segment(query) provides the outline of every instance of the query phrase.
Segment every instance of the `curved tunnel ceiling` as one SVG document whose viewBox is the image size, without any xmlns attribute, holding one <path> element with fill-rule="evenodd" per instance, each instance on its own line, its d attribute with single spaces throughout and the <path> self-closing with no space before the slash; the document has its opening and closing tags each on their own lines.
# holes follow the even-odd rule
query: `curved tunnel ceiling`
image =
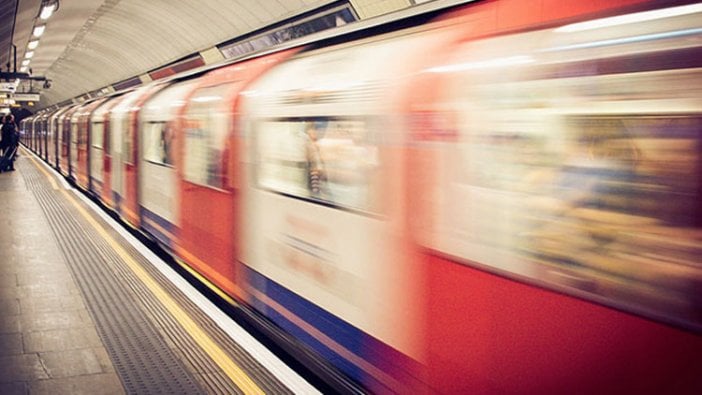
<svg viewBox="0 0 702 395">
<path fill-rule="evenodd" d="M 44 76 L 52 82 L 51 89 L 42 89 L 42 82 L 32 82 L 32 91 L 41 91 L 41 99 L 37 108 L 42 108 L 147 72 L 191 54 L 209 49 L 218 44 L 336 1 L 332 0 L 147 0 L 61 0 L 58 11 L 46 22 L 46 28 L 29 66 L 33 76 Z M 43 0 L 3 0 L 0 13 L 7 14 L 16 11 L 15 27 L 12 41 L 17 47 L 17 66 L 18 72 Z M 410 6 L 418 2 L 414 0 L 355 0 L 349 2 L 361 18 L 378 15 Z M 0 65 L 7 71 L 6 63 L 13 62 L 9 52 L 4 49 L 10 47 L 9 32 L 6 25 L 0 33 Z M 20 90 L 29 91 L 29 85 L 24 83 Z"/>
</svg>

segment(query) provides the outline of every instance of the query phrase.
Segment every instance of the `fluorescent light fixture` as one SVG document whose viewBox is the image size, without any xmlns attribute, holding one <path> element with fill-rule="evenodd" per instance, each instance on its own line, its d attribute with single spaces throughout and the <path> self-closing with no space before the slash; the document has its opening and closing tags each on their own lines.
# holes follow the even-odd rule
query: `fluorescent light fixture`
<svg viewBox="0 0 702 395">
<path fill-rule="evenodd" d="M 35 26 L 33 30 L 33 36 L 38 37 L 39 37 L 44 33 L 46 26 L 47 25 L 38 25 L 40 26 Z"/>
<path fill-rule="evenodd" d="M 556 32 L 573 32 L 590 30 L 621 25 L 647 21 L 702 12 L 702 3 L 688 5 L 668 8 L 623 15 L 584 22 L 567 25 L 555 29 Z"/>
<path fill-rule="evenodd" d="M 23 65 L 21 66 L 28 66 L 30 62 L 30 60 L 28 59 L 24 59 L 26 60 L 23 60 L 21 64 Z"/>
<path fill-rule="evenodd" d="M 533 57 L 522 55 L 487 60 L 442 66 L 427 69 L 429 70 L 426 71 L 436 73 L 455 72 L 471 70 L 477 69 L 505 67 L 515 65 L 533 63 L 534 61 Z"/>
<path fill-rule="evenodd" d="M 36 49 L 39 43 L 39 41 L 37 40 L 33 40 L 28 43 L 28 49 L 34 50 L 35 49 Z"/>
<path fill-rule="evenodd" d="M 50 4 L 44 5 L 42 9 L 40 14 L 40 18 L 43 20 L 47 20 L 52 15 L 56 8 L 56 4 L 54 3 L 55 4 Z"/>
<path fill-rule="evenodd" d="M 28 66 L 22 66 L 20 69 L 21 72 L 27 72 L 28 68 Z"/>
<path fill-rule="evenodd" d="M 34 55 L 34 51 L 29 51 L 25 53 L 25 58 L 27 59 L 31 59 Z"/>
</svg>

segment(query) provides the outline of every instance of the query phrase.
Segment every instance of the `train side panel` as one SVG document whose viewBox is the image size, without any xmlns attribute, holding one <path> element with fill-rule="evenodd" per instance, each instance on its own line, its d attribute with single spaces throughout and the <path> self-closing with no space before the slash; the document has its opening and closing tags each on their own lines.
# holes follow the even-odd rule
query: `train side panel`
<svg viewBox="0 0 702 395">
<path fill-rule="evenodd" d="M 126 93 L 110 111 L 108 129 L 109 147 L 105 151 L 105 158 L 110 164 L 103 169 L 106 173 L 105 179 L 109 178 L 110 191 L 107 191 L 107 182 L 102 193 L 110 196 L 104 202 L 126 219 L 125 214 L 125 183 L 126 177 L 125 170 L 129 164 L 130 170 L 133 163 L 132 153 L 133 134 L 129 131 L 133 129 L 131 123 L 131 106 L 137 104 L 142 96 L 148 92 L 151 86 L 142 86 L 132 91 Z M 133 218 L 130 213 L 129 218 Z"/>
<path fill-rule="evenodd" d="M 571 20 L 571 24 L 472 41 L 475 31 L 466 31 L 466 42 L 446 48 L 446 55 L 423 73 L 413 86 L 423 92 L 411 101 L 408 117 L 415 141 L 408 169 L 414 176 L 410 198 L 414 203 L 412 230 L 419 245 L 425 248 L 426 360 L 430 382 L 439 392 L 512 393 L 554 393 L 566 388 L 575 393 L 621 392 L 628 393 L 697 393 L 702 388 L 701 337 L 700 265 L 700 133 L 702 108 L 698 41 L 688 39 L 699 32 L 700 10 L 692 13 L 678 12 L 670 17 L 657 16 L 635 24 L 619 24 L 599 13 L 596 22 Z"/>
<path fill-rule="evenodd" d="M 59 156 L 58 145 L 60 129 L 60 124 L 59 120 L 61 115 L 67 110 L 67 107 L 63 107 L 58 109 L 50 115 L 48 122 L 48 143 L 49 147 L 48 158 L 49 164 L 53 167 L 58 167 Z"/>
<path fill-rule="evenodd" d="M 89 156 L 90 168 L 90 189 L 92 193 L 107 205 L 111 204 L 109 198 L 110 185 L 109 170 L 111 165 L 109 155 L 109 127 L 110 111 L 124 96 L 109 97 L 104 103 L 94 110 L 90 118 L 90 152 Z"/>
<path fill-rule="evenodd" d="M 179 172 L 179 193 L 180 211 L 178 215 L 182 222 L 182 228 L 177 240 L 176 253 L 212 282 L 231 295 L 241 297 L 237 261 L 241 236 L 240 201 L 242 192 L 240 184 L 240 131 L 234 127 L 238 124 L 238 96 L 254 79 L 289 55 L 288 51 L 246 61 L 217 70 L 202 78 L 197 88 L 188 99 L 188 105 L 184 107 L 177 135 L 177 145 L 182 153 L 182 160 Z"/>
<path fill-rule="evenodd" d="M 177 117 L 185 103 L 185 99 L 194 88 L 195 81 L 191 80 L 174 84 L 157 93 L 145 103 L 139 118 L 139 169 L 139 199 L 141 218 L 141 226 L 161 243 L 172 249 L 182 223 L 180 219 L 177 176 L 176 175 L 176 149 L 174 141 Z"/>
<path fill-rule="evenodd" d="M 92 177 L 91 172 L 91 158 L 89 158 L 90 148 L 92 144 L 91 137 L 91 119 L 93 112 L 107 100 L 107 98 L 101 98 L 93 101 L 84 105 L 74 116 L 75 121 L 77 125 L 77 133 L 75 139 L 75 144 L 71 147 L 76 150 L 75 159 L 76 159 L 74 171 L 75 171 L 77 185 L 84 190 L 88 191 L 90 187 L 90 181 Z"/>
<path fill-rule="evenodd" d="M 123 138 L 124 147 L 122 156 L 123 160 L 123 203 L 120 207 L 122 217 L 135 228 L 141 227 L 141 215 L 139 201 L 139 192 L 138 188 L 139 180 L 139 143 L 139 118 L 144 102 L 154 94 L 166 86 L 165 84 L 155 83 L 145 87 L 143 93 L 132 103 L 127 115 L 126 134 Z"/>
<path fill-rule="evenodd" d="M 59 128 L 58 147 L 59 151 L 58 160 L 58 168 L 61 174 L 67 177 L 71 178 L 70 158 L 71 118 L 73 114 L 78 108 L 81 105 L 73 105 L 60 116 L 58 122 Z"/>
<path fill-rule="evenodd" d="M 396 131 L 397 109 L 393 96 L 398 86 L 412 75 L 417 63 L 437 46 L 440 36 L 424 28 L 303 53 L 275 68 L 245 92 L 246 163 L 247 169 L 243 262 L 249 278 L 247 293 L 252 305 L 342 371 L 374 392 L 398 392 L 426 391 L 419 366 L 422 356 L 418 345 L 421 316 L 415 300 L 419 294 L 415 255 L 408 238 L 405 213 L 405 134 Z"/>
<path fill-rule="evenodd" d="M 48 161 L 49 153 L 49 134 L 48 136 L 49 128 L 49 118 L 52 112 L 46 112 L 42 118 L 42 129 L 43 135 L 42 139 L 43 149 L 43 153 L 42 158 L 46 161 Z"/>
</svg>

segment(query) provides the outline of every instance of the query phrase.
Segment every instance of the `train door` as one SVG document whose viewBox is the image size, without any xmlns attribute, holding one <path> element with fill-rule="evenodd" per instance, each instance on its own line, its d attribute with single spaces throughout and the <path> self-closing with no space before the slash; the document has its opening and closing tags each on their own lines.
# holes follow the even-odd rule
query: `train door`
<svg viewBox="0 0 702 395">
<path fill-rule="evenodd" d="M 46 112 L 42 117 L 42 158 L 46 161 L 48 161 L 48 132 L 49 122 L 48 122 L 51 112 Z"/>
<path fill-rule="evenodd" d="M 112 97 L 104 101 L 92 113 L 89 120 L 90 124 L 89 132 L 90 134 L 89 160 L 90 172 L 89 189 L 93 195 L 103 199 L 107 198 L 106 194 L 102 195 L 105 188 L 109 189 L 109 181 L 107 169 L 109 169 L 108 157 L 105 153 L 109 150 L 108 139 L 108 130 L 109 110 L 119 102 L 120 97 Z M 107 200 L 102 200 L 107 203 Z"/>
<path fill-rule="evenodd" d="M 225 157 L 229 154 L 228 139 L 231 128 L 231 115 L 227 103 L 230 86 L 226 84 L 198 89 L 192 95 L 185 112 L 179 142 L 182 146 L 183 157 L 179 191 L 181 230 L 178 236 L 177 252 L 214 282 L 230 293 L 236 291 L 233 250 L 235 220 L 232 199 L 235 192 L 228 183 Z"/>
<path fill-rule="evenodd" d="M 92 167 L 91 163 L 92 159 L 89 155 L 91 148 L 91 136 L 92 116 L 96 109 L 100 107 L 107 99 L 103 98 L 92 102 L 83 108 L 79 118 L 77 146 L 77 162 L 76 169 L 78 185 L 87 191 L 90 189 L 90 184 Z"/>
<path fill-rule="evenodd" d="M 41 125 L 41 121 L 42 113 L 33 118 L 33 128 L 35 132 L 34 137 L 34 147 L 36 154 L 40 157 L 42 156 L 41 131 L 42 130 Z"/>
<path fill-rule="evenodd" d="M 45 145 L 46 137 L 46 122 L 45 122 L 47 114 L 43 112 L 39 117 L 38 123 L 39 123 L 40 136 L 39 141 L 39 157 L 44 159 L 46 154 L 46 143 Z"/>
<path fill-rule="evenodd" d="M 73 113 L 70 118 L 70 134 L 69 149 L 70 177 L 77 181 L 78 167 L 78 150 L 81 126 L 80 123 L 82 116 L 82 114 L 87 104 L 84 104 L 79 106 Z"/>
<path fill-rule="evenodd" d="M 29 125 L 28 132 L 29 130 L 29 146 L 32 151 L 35 151 L 35 146 L 34 148 L 35 142 L 35 134 L 34 129 L 35 117 L 30 120 Z"/>
<path fill-rule="evenodd" d="M 241 136 L 238 132 L 238 94 L 255 78 L 281 60 L 291 55 L 288 51 L 263 57 L 214 71 L 201 79 L 198 88 L 191 94 L 182 116 L 177 135 L 177 143 L 183 155 L 179 172 L 180 221 L 182 226 L 178 238 L 177 252 L 211 281 L 229 294 L 242 297 L 237 262 L 241 239 L 241 208 L 242 178 L 240 150 Z"/>
<path fill-rule="evenodd" d="M 70 145 L 71 123 L 71 118 L 74 112 L 79 106 L 77 105 L 70 108 L 62 114 L 59 120 L 59 139 L 58 143 L 59 151 L 59 156 L 58 160 L 59 164 L 59 170 L 63 175 L 68 177 L 70 174 Z"/>
<path fill-rule="evenodd" d="M 18 125 L 19 126 L 20 140 L 21 143 L 24 144 L 24 139 L 26 128 L 27 118 L 21 120 Z"/>
<path fill-rule="evenodd" d="M 143 103 L 156 92 L 163 88 L 166 85 L 160 83 L 145 87 L 136 100 L 132 103 L 126 116 L 126 133 L 123 140 L 123 149 L 122 153 L 123 161 L 123 203 L 120 208 L 123 218 L 130 224 L 135 227 L 141 227 L 141 213 L 140 213 L 138 180 L 139 174 L 139 129 L 140 124 L 139 119 L 142 109 Z"/>
<path fill-rule="evenodd" d="M 140 114 L 138 130 L 140 134 L 137 140 L 139 145 L 139 165 L 138 184 L 141 221 L 142 228 L 151 234 L 160 242 L 172 248 L 177 232 L 181 225 L 178 201 L 178 183 L 176 178 L 174 136 L 177 116 L 183 105 L 186 95 L 190 93 L 194 87 L 195 81 L 187 81 L 179 83 L 174 83 L 156 94 L 146 102 Z"/>
<path fill-rule="evenodd" d="M 58 167 L 58 145 L 59 121 L 60 117 L 69 107 L 64 107 L 60 108 L 53 112 L 49 118 L 48 125 L 48 143 L 49 147 L 48 152 L 48 158 L 49 164 L 53 167 Z"/>
<path fill-rule="evenodd" d="M 131 149 L 131 141 L 127 138 L 130 127 L 130 108 L 139 98 L 147 87 L 141 87 L 128 93 L 120 101 L 111 111 L 109 117 L 109 149 L 105 151 L 109 164 L 109 169 L 105 167 L 109 175 L 110 184 L 109 199 L 106 201 L 112 208 L 121 213 L 124 196 L 125 172 L 125 162 L 131 160 L 130 153 L 125 152 L 125 149 Z"/>
</svg>

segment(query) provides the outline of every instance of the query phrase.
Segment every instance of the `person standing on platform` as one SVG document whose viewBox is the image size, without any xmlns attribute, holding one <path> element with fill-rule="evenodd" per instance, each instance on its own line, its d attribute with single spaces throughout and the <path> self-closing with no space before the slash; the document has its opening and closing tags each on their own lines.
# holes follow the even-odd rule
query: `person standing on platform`
<svg viewBox="0 0 702 395">
<path fill-rule="evenodd" d="M 0 171 L 14 171 L 14 162 L 19 138 L 17 130 L 17 126 L 14 121 L 14 115 L 9 114 L 4 117 L 1 129 L 1 135 L 0 146 L 2 149 L 2 160 L 0 160 Z"/>
</svg>

